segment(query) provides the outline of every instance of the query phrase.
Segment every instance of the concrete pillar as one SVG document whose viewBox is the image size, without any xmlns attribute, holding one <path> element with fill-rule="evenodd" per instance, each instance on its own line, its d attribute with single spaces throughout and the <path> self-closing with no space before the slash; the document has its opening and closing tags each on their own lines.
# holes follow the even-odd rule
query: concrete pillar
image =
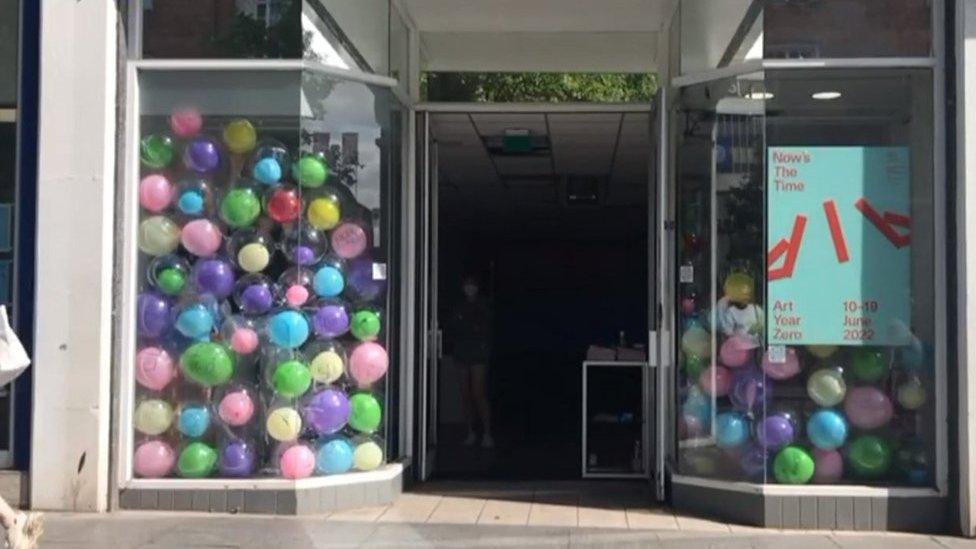
<svg viewBox="0 0 976 549">
<path fill-rule="evenodd" d="M 50 510 L 105 511 L 108 499 L 112 306 L 112 280 L 116 115 L 116 3 L 103 0 L 41 0 L 40 96 L 36 287 L 36 309 L 31 466 L 31 507 Z"/>
</svg>

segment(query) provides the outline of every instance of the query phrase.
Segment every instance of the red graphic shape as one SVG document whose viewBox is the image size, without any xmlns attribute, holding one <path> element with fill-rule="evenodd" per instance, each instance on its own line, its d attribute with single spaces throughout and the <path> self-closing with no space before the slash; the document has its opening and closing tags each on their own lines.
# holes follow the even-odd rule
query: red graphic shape
<svg viewBox="0 0 976 549">
<path fill-rule="evenodd" d="M 901 248 L 907 246 L 910 242 L 911 231 L 903 234 L 898 232 L 894 227 L 899 226 L 905 228 L 910 227 L 911 219 L 909 216 L 895 212 L 885 211 L 884 214 L 878 212 L 870 203 L 866 198 L 862 197 L 855 202 L 855 207 L 897 248 Z"/>
<path fill-rule="evenodd" d="M 823 206 L 838 262 L 843 263 L 849 261 L 849 254 L 845 235 L 840 220 L 835 201 L 832 198 L 823 202 Z"/>
<path fill-rule="evenodd" d="M 792 230 L 792 233 L 789 239 L 784 238 L 779 240 L 775 246 L 769 251 L 767 264 L 769 281 L 791 277 L 794 271 L 807 221 L 807 217 L 801 214 L 796 216 Z M 786 258 L 782 266 L 775 268 L 771 267 L 785 254 Z"/>
</svg>

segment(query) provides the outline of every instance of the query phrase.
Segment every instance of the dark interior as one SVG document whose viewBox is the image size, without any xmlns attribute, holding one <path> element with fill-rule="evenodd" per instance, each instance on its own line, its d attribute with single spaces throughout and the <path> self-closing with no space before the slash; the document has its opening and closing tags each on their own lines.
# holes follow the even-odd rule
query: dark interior
<svg viewBox="0 0 976 549">
<path fill-rule="evenodd" d="M 445 358 L 440 364 L 438 426 L 435 478 L 570 479 L 581 476 L 581 370 L 589 345 L 615 346 L 623 332 L 627 345 L 646 345 L 648 268 L 647 231 L 648 162 L 651 155 L 648 112 L 608 113 L 436 114 L 432 119 L 432 131 L 437 147 L 439 171 L 439 287 L 440 317 L 445 320 L 462 297 L 461 286 L 465 275 L 476 275 L 493 312 L 491 351 L 487 375 L 495 448 L 462 445 L 468 430 L 458 399 L 460 378 L 451 358 L 451 341 L 445 340 Z M 530 139 L 506 146 L 504 135 L 512 130 L 529 130 Z"/>
</svg>

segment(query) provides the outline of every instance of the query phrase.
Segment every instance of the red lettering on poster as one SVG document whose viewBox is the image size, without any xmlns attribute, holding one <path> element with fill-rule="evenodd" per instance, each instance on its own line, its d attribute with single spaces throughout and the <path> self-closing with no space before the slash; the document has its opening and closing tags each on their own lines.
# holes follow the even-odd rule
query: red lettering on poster
<svg viewBox="0 0 976 549">
<path fill-rule="evenodd" d="M 856 201 L 855 206 L 896 248 L 901 248 L 907 246 L 910 242 L 910 231 L 905 233 L 900 233 L 894 228 L 897 226 L 904 228 L 910 228 L 911 220 L 909 216 L 895 212 L 885 211 L 883 215 L 875 209 L 866 198 L 862 197 Z"/>
<path fill-rule="evenodd" d="M 779 240 L 775 246 L 768 252 L 768 279 L 771 281 L 783 278 L 787 278 L 791 277 L 794 271 L 807 221 L 807 217 L 801 214 L 796 216 L 791 235 L 789 239 L 784 238 Z M 782 266 L 775 268 L 771 267 L 785 254 L 786 258 Z"/>
<path fill-rule="evenodd" d="M 843 263 L 849 261 L 849 254 L 845 235 L 840 220 L 835 201 L 832 198 L 823 202 L 823 207 L 826 216 L 837 258 L 839 263 Z"/>
</svg>

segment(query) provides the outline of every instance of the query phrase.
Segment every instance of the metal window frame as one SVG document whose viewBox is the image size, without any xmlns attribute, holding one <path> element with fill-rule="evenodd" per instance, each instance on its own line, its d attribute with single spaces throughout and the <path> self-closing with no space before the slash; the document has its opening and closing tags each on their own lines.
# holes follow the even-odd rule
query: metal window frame
<svg viewBox="0 0 976 549">
<path fill-rule="evenodd" d="M 945 57 L 944 0 L 932 0 L 932 57 L 854 58 L 832 58 L 801 60 L 783 60 L 779 59 L 751 61 L 727 67 L 683 75 L 672 79 L 672 87 L 677 89 L 758 71 L 784 69 L 812 70 L 833 69 L 929 69 L 932 80 L 932 136 L 933 140 L 931 173 L 933 184 L 933 217 L 937 220 L 946 218 L 946 171 L 944 159 L 946 154 Z M 948 443 L 947 331 L 948 327 L 947 290 L 947 226 L 936 222 L 934 229 L 935 264 L 933 276 L 934 292 L 935 353 L 934 358 L 935 375 L 936 415 L 935 488 L 915 488 L 905 487 L 877 488 L 854 484 L 842 484 L 827 486 L 789 486 L 774 488 L 776 484 L 757 484 L 711 479 L 675 474 L 671 475 L 672 481 L 728 490 L 751 491 L 774 495 L 857 495 L 864 493 L 892 496 L 949 496 L 948 477 L 949 472 Z M 674 303 L 665 303 L 665 314 L 674 314 Z M 674 341 L 662 341 L 662 345 L 674 345 Z M 672 411 L 676 403 L 668 402 Z"/>
</svg>

